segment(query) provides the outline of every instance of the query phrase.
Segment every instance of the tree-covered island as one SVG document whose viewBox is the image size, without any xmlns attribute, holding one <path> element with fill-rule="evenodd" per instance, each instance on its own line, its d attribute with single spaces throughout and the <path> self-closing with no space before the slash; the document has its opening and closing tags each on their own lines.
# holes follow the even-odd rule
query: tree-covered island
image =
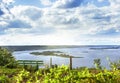
<svg viewBox="0 0 120 83">
<path fill-rule="evenodd" d="M 84 58 L 82 57 L 77 57 L 70 55 L 64 53 L 60 51 L 45 51 L 41 52 L 32 52 L 29 54 L 38 55 L 51 56 L 57 56 L 67 58 L 73 57 L 71 58 Z"/>
</svg>

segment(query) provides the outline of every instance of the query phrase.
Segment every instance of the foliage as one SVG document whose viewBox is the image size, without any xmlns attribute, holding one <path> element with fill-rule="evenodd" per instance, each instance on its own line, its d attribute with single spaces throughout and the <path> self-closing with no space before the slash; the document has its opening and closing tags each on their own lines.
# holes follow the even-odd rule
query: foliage
<svg viewBox="0 0 120 83">
<path fill-rule="evenodd" d="M 18 74 L 21 70 L 21 69 L 16 68 L 12 69 L 3 67 L 0 67 L 0 83 L 12 83 L 12 77 Z"/>
<path fill-rule="evenodd" d="M 9 83 L 10 82 L 8 77 L 3 74 L 4 75 L 0 76 L 0 83 Z"/>
<path fill-rule="evenodd" d="M 16 64 L 14 63 L 16 63 L 15 60 L 15 59 L 12 55 L 7 49 L 3 48 L 0 47 L 0 66 L 4 66 L 12 68 L 15 67 Z"/>
<path fill-rule="evenodd" d="M 24 69 L 19 70 L 19 72 L 17 72 L 17 74 L 11 76 L 11 78 L 7 78 L 9 77 L 8 74 L 4 75 L 5 76 L 0 76 L 0 81 L 2 81 L 2 83 L 120 83 L 120 70 L 112 71 L 104 69 L 104 70 L 97 69 L 93 70 L 98 72 L 96 73 L 87 68 L 81 69 L 83 70 L 77 69 L 70 70 L 69 67 L 62 65 L 63 66 L 53 67 L 55 68 L 43 69 L 39 69 L 38 71 L 34 72 L 30 72 Z"/>
<path fill-rule="evenodd" d="M 120 60 L 112 62 L 107 56 L 107 59 L 109 63 L 111 69 L 114 70 L 118 70 L 119 69 L 120 71 Z"/>
<path fill-rule="evenodd" d="M 102 68 L 101 65 L 101 60 L 99 59 L 94 59 L 94 64 L 97 69 L 101 69 Z"/>
</svg>

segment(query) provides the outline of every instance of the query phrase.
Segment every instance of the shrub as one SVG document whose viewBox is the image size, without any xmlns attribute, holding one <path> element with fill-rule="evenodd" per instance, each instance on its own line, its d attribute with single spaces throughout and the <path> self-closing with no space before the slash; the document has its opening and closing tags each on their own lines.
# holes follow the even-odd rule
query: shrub
<svg viewBox="0 0 120 83">
<path fill-rule="evenodd" d="M 1 76 L 0 77 L 0 83 L 10 83 L 9 80 L 9 78 L 7 76 L 3 75 Z"/>
<path fill-rule="evenodd" d="M 3 48 L 0 47 L 0 66 L 4 66 L 7 67 L 12 68 L 16 66 L 16 61 L 14 57 L 12 55 L 7 49 Z"/>
<path fill-rule="evenodd" d="M 94 62 L 96 69 L 102 69 L 101 64 L 101 60 L 99 59 L 94 59 Z"/>
</svg>

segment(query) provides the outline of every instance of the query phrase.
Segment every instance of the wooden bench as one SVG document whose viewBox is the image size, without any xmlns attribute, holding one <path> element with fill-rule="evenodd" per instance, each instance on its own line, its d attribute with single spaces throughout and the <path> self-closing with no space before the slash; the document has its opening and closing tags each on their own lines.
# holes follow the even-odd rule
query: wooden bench
<svg viewBox="0 0 120 83">
<path fill-rule="evenodd" d="M 17 61 L 19 65 L 23 65 L 25 68 L 26 65 L 37 66 L 38 70 L 39 68 L 39 66 L 44 65 L 44 64 L 42 60 L 19 60 Z"/>
</svg>

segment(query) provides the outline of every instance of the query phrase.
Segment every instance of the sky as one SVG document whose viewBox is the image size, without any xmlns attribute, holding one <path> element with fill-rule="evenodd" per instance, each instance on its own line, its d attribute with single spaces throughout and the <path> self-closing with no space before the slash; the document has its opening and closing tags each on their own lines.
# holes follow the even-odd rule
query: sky
<svg viewBox="0 0 120 83">
<path fill-rule="evenodd" d="M 0 0 L 0 45 L 120 45 L 120 0 Z"/>
</svg>

